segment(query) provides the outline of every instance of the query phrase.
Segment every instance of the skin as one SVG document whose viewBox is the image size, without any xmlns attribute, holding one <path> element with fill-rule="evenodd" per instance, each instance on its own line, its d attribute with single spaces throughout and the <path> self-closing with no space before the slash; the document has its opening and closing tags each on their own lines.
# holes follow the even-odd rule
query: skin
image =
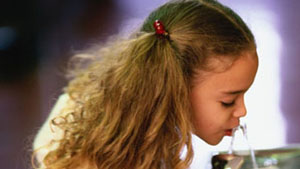
<svg viewBox="0 0 300 169">
<path fill-rule="evenodd" d="M 209 144 L 214 145 L 219 143 L 225 135 L 231 135 L 232 128 L 239 126 L 240 118 L 245 116 L 247 112 L 244 101 L 244 96 L 247 90 L 249 89 L 253 82 L 258 68 L 258 61 L 256 53 L 252 52 L 244 52 L 238 59 L 234 61 L 232 65 L 224 71 L 203 72 L 199 73 L 192 81 L 193 85 L 190 95 L 190 99 L 192 108 L 192 113 L 194 129 L 194 134 L 195 134 Z M 213 63 L 220 68 L 224 67 L 224 63 L 220 62 Z"/>
</svg>

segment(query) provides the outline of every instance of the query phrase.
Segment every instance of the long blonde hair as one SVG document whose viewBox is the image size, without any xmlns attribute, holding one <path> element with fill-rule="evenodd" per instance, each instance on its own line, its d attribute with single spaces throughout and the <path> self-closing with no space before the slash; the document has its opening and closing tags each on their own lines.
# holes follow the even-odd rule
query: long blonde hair
<svg viewBox="0 0 300 169">
<path fill-rule="evenodd" d="M 47 169 L 70 169 L 80 165 L 83 161 L 87 161 L 90 168 L 107 169 L 187 169 L 193 156 L 191 141 L 191 133 L 193 129 L 190 112 L 191 108 L 189 99 L 190 81 L 194 74 L 196 69 L 210 69 L 208 58 L 217 57 L 229 57 L 233 58 L 243 51 L 255 49 L 254 38 L 247 26 L 233 11 L 213 0 L 200 1 L 196 0 L 181 0 L 167 3 L 150 14 L 139 31 L 128 39 L 115 41 L 94 49 L 90 52 L 78 54 L 73 58 L 82 58 L 90 63 L 87 68 L 73 71 L 73 77 L 65 91 L 70 97 L 70 102 L 66 106 L 64 120 L 57 123 L 53 119 L 53 123 L 64 131 L 64 137 L 59 141 L 56 149 L 48 153 L 44 159 L 44 163 Z M 152 25 L 157 18 L 163 22 L 170 38 L 158 38 Z M 182 157 L 182 151 L 185 146 L 188 152 Z"/>
</svg>

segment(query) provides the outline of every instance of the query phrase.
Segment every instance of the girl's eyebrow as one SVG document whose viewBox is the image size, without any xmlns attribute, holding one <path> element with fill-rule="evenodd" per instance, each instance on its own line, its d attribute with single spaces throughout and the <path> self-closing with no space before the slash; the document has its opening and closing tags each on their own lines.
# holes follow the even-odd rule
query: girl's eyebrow
<svg viewBox="0 0 300 169">
<path fill-rule="evenodd" d="M 241 90 L 237 90 L 229 91 L 225 91 L 222 93 L 229 95 L 234 95 L 242 93 L 244 93 L 248 90 L 247 89 L 243 89 Z"/>
</svg>

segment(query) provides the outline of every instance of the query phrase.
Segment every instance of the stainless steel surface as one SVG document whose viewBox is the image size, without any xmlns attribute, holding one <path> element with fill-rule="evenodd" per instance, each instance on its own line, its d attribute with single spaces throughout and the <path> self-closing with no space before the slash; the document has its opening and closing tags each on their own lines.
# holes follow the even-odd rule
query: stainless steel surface
<svg viewBox="0 0 300 169">
<path fill-rule="evenodd" d="M 289 146 L 280 148 L 263 150 L 255 150 L 256 161 L 259 169 L 300 169 L 300 145 Z M 253 165 L 249 151 L 237 151 L 232 154 L 226 154 L 225 152 L 221 152 L 221 153 L 212 157 L 212 163 L 213 169 L 253 169 Z"/>
</svg>

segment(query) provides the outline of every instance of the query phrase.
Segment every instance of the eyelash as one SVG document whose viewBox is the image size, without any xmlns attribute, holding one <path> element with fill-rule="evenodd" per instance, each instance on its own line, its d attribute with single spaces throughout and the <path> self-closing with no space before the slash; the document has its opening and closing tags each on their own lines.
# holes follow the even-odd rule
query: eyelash
<svg viewBox="0 0 300 169">
<path fill-rule="evenodd" d="M 233 106 L 235 102 L 233 101 L 229 103 L 223 102 L 221 102 L 224 107 L 229 107 Z"/>
</svg>

